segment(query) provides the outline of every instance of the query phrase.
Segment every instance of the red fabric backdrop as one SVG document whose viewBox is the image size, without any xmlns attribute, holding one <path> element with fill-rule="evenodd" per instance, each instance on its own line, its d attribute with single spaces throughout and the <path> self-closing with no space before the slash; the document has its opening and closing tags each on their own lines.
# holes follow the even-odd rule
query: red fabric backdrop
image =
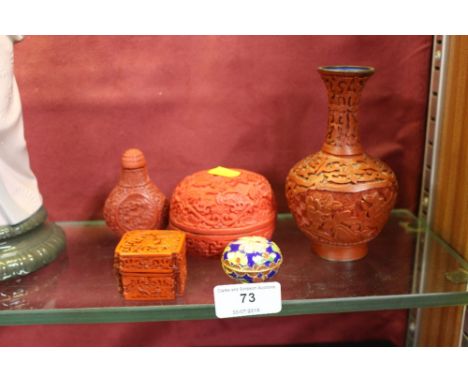
<svg viewBox="0 0 468 382">
<path fill-rule="evenodd" d="M 325 89 L 316 70 L 319 65 L 346 63 L 372 65 L 377 69 L 364 90 L 361 109 L 362 141 L 369 153 L 385 160 L 396 172 L 401 188 L 398 206 L 416 209 L 419 188 L 431 45 L 431 37 L 277 37 L 221 36 L 199 37 L 86 37 L 30 37 L 16 47 L 16 71 L 23 102 L 27 137 L 33 166 L 52 220 L 76 220 L 102 218 L 102 203 L 117 180 L 120 156 L 124 149 L 134 146 L 142 149 L 147 157 L 153 179 L 168 196 L 183 177 L 201 169 L 222 165 L 251 169 L 267 176 L 276 190 L 281 210 L 287 210 L 283 193 L 285 176 L 294 163 L 320 148 L 325 134 L 327 110 Z"/>
<path fill-rule="evenodd" d="M 386 161 L 396 172 L 401 187 L 397 206 L 415 210 L 418 202 L 432 39 L 427 36 L 135 36 L 31 36 L 16 47 L 16 73 L 23 103 L 26 131 L 32 167 L 37 177 L 51 220 L 78 220 L 102 218 L 103 201 L 118 179 L 120 154 L 128 147 L 139 147 L 146 155 L 152 178 L 167 195 L 183 177 L 195 171 L 220 165 L 245 168 L 264 174 L 275 188 L 281 212 L 287 210 L 283 193 L 284 179 L 294 163 L 320 148 L 325 132 L 327 107 L 325 89 L 316 71 L 317 66 L 339 64 L 370 65 L 376 67 L 376 73 L 369 81 L 363 94 L 360 117 L 362 142 L 368 153 Z M 395 312 L 246 320 L 97 326 L 0 328 L 0 343 L 11 344 L 57 343 L 64 344 L 252 344 L 341 341 L 380 338 L 403 344 L 406 312 Z M 263 322 L 280 332 L 273 342 L 265 336 L 252 341 L 246 336 L 233 338 L 234 328 L 245 326 L 258 329 Z M 308 335 L 289 336 L 291 328 Z M 49 340 L 34 337 L 36 333 L 48 333 Z M 171 328 L 172 338 L 163 328 Z"/>
</svg>

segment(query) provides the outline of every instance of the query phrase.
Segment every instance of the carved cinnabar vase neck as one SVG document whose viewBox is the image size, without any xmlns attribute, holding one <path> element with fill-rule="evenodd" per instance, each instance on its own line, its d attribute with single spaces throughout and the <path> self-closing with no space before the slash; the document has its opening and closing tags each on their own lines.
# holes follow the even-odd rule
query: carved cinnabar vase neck
<svg viewBox="0 0 468 382">
<path fill-rule="evenodd" d="M 155 184 L 151 180 L 148 173 L 145 157 L 140 150 L 132 148 L 125 151 L 122 156 L 121 161 L 121 172 L 118 184 L 112 191 L 106 200 L 104 208 L 104 217 L 109 228 L 120 235 L 132 230 L 162 229 L 167 225 L 168 207 L 168 200 Z"/>
<path fill-rule="evenodd" d="M 289 207 L 299 227 L 311 241 L 313 252 L 326 259 L 336 261 L 358 260 L 367 254 L 367 242 L 377 236 L 387 220 L 396 200 L 398 186 L 394 173 L 385 163 L 364 153 L 359 138 L 357 115 L 361 93 L 367 80 L 374 72 L 373 68 L 350 66 L 328 66 L 319 68 L 319 72 L 326 86 L 328 93 L 328 123 L 326 139 L 320 151 L 301 160 L 289 172 L 286 182 L 286 195 Z"/>
<path fill-rule="evenodd" d="M 319 72 L 327 89 L 328 95 L 328 125 L 326 139 L 322 147 L 322 151 L 330 154 L 339 155 L 356 155 L 364 153 L 360 142 L 359 133 L 358 112 L 361 94 L 367 80 L 374 72 L 373 68 L 367 67 L 357 67 L 349 66 L 347 67 L 320 67 Z"/>
</svg>

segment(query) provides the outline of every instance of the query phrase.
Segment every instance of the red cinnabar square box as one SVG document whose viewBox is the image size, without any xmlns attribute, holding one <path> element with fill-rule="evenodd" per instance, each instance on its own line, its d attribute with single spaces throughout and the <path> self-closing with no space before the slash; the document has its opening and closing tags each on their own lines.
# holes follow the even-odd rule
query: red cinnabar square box
<svg viewBox="0 0 468 382">
<path fill-rule="evenodd" d="M 178 231 L 164 230 L 136 230 L 125 233 L 115 250 L 115 266 L 120 275 L 121 286 L 124 298 L 130 300 L 173 300 L 178 295 L 184 295 L 187 271 L 186 264 L 186 256 L 185 233 Z"/>
</svg>

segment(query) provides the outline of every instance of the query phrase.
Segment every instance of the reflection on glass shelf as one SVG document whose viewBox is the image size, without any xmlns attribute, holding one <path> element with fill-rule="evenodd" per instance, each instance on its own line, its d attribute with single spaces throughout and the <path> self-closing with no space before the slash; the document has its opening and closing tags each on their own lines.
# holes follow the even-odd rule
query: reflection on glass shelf
<svg viewBox="0 0 468 382">
<path fill-rule="evenodd" d="M 67 249 L 55 262 L 37 272 L 20 279 L 0 283 L 0 325 L 44 323 L 102 322 L 126 322 L 215 318 L 213 303 L 213 286 L 233 283 L 224 273 L 217 258 L 188 257 L 188 276 L 185 296 L 171 302 L 129 302 L 124 300 L 118 290 L 118 281 L 113 269 L 113 255 L 118 239 L 102 222 L 65 222 L 60 224 L 67 236 Z M 382 232 L 369 246 L 369 253 L 364 259 L 353 262 L 341 263 L 328 262 L 312 254 L 308 241 L 297 228 L 291 216 L 287 214 L 279 215 L 277 228 L 274 239 L 280 247 L 284 255 L 284 262 L 275 280 L 282 285 L 283 309 L 280 315 L 389 309 L 466 304 L 468 300 L 465 283 L 454 284 L 448 280 L 442 272 L 439 276 L 441 281 L 428 284 L 413 280 L 413 263 L 418 230 L 407 229 L 417 222 L 410 212 L 396 209 Z M 430 241 L 428 255 L 434 252 L 452 262 L 455 271 L 459 266 L 453 253 L 433 234 L 425 236 Z M 413 284 L 423 285 L 422 292 L 414 293 L 412 289 Z M 430 264 L 430 259 L 425 259 L 425 265 Z"/>
</svg>

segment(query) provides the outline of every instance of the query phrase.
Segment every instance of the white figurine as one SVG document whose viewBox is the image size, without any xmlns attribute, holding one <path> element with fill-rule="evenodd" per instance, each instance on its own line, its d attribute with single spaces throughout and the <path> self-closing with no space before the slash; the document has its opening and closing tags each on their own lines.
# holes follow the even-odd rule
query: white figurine
<svg viewBox="0 0 468 382">
<path fill-rule="evenodd" d="M 24 137 L 22 111 L 20 97 L 13 69 L 13 43 L 21 40 L 22 36 L 2 36 L 0 38 L 0 226 L 14 225 L 23 221 L 39 210 L 42 205 L 42 198 L 38 188 L 36 177 L 30 169 L 29 158 Z"/>
</svg>

